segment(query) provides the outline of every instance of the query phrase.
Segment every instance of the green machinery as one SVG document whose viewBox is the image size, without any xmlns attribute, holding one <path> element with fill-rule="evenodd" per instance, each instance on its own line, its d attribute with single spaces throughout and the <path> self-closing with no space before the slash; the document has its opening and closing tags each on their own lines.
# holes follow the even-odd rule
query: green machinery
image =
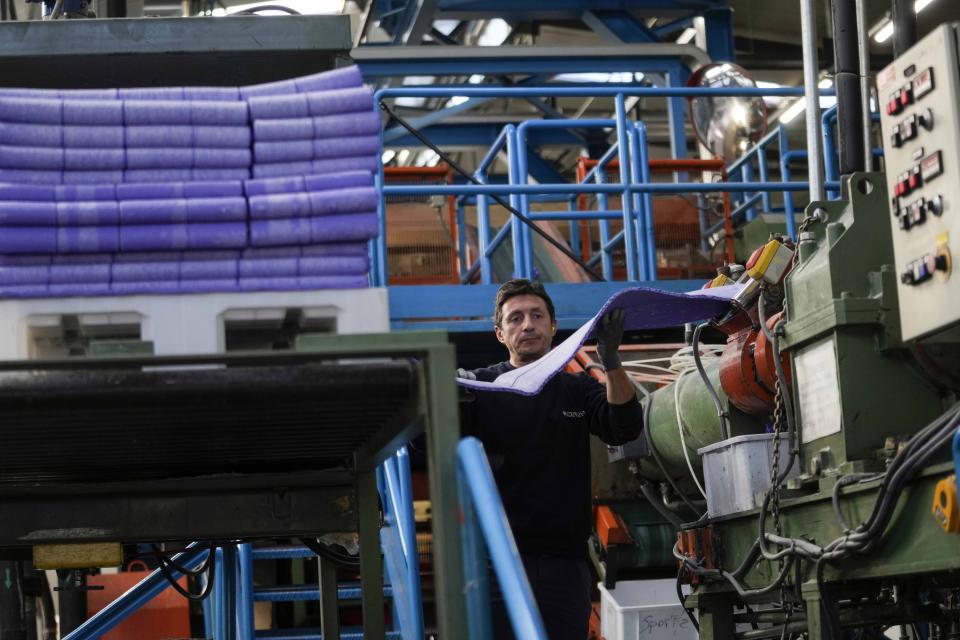
<svg viewBox="0 0 960 640">
<path fill-rule="evenodd" d="M 698 616 L 701 638 L 875 637 L 892 627 L 897 638 L 960 638 L 960 547 L 957 498 L 949 446 L 960 424 L 960 280 L 952 270 L 952 258 L 960 248 L 960 89 L 956 25 L 942 25 L 878 76 L 887 173 L 853 173 L 842 180 L 842 200 L 810 203 L 789 257 L 785 277 L 764 277 L 763 269 L 747 269 L 748 291 L 737 314 L 714 323 L 731 336 L 722 357 L 652 394 L 647 403 L 647 438 L 634 453 L 633 469 L 648 487 L 659 487 L 682 525 L 674 552 L 681 568 L 678 580 L 693 587 L 684 605 Z M 706 506 L 694 485 L 705 477 Z"/>
</svg>

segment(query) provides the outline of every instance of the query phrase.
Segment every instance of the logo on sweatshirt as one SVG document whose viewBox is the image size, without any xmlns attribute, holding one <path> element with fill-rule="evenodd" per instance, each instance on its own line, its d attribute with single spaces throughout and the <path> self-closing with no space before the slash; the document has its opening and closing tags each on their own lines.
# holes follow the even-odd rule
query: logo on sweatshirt
<svg viewBox="0 0 960 640">
<path fill-rule="evenodd" d="M 569 418 L 583 418 L 585 415 L 585 410 L 575 411 L 567 411 L 566 410 L 562 411 L 562 416 Z"/>
</svg>

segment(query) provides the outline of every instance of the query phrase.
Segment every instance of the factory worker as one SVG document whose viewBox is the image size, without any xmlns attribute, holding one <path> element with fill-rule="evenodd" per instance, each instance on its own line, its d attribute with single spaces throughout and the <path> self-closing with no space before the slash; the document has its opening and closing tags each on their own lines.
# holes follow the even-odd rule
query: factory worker
<svg viewBox="0 0 960 640">
<path fill-rule="evenodd" d="M 588 562 L 587 545 L 592 525 L 590 457 L 590 433 L 613 446 L 635 440 L 642 427 L 642 414 L 635 389 L 621 365 L 618 350 L 623 334 L 624 311 L 616 309 L 602 318 L 596 330 L 598 353 L 607 372 L 607 388 L 587 374 L 558 373 L 534 396 L 475 389 L 461 405 L 465 435 L 473 435 L 483 443 L 531 586 L 550 639 L 587 639 L 591 600 L 591 572 Z M 460 376 L 491 382 L 501 374 L 542 358 L 549 351 L 556 328 L 555 307 L 541 283 L 518 279 L 503 284 L 496 295 L 494 320 L 496 337 L 509 351 L 509 360 L 485 368 L 458 372 Z M 494 592 L 492 599 L 494 638 L 513 638 L 502 595 Z"/>
</svg>

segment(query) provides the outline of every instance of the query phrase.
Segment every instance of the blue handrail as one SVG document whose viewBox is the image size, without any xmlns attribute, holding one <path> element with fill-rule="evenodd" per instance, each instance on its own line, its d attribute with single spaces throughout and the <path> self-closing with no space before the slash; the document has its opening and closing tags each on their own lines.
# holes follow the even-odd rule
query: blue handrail
<svg viewBox="0 0 960 640">
<path fill-rule="evenodd" d="M 466 437 L 457 446 L 459 481 L 463 488 L 461 495 L 469 501 L 469 507 L 477 516 L 475 524 L 482 532 L 515 635 L 526 640 L 546 640 L 545 628 L 533 597 L 531 588 L 523 569 L 518 550 L 510 529 L 483 446 L 476 438 Z M 475 560 L 483 554 L 475 548 L 466 550 L 467 555 Z M 468 612 L 471 601 L 468 597 Z"/>
</svg>

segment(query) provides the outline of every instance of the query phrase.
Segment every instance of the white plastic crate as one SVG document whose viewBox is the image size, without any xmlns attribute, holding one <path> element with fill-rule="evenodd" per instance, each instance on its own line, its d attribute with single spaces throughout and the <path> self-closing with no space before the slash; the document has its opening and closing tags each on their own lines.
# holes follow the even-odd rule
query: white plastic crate
<svg viewBox="0 0 960 640">
<path fill-rule="evenodd" d="M 155 355 L 179 355 L 221 353 L 225 350 L 225 322 L 230 321 L 280 320 L 289 308 L 301 309 L 306 319 L 320 322 L 339 334 L 380 333 L 390 331 L 387 290 L 382 288 L 369 289 L 231 293 L 106 297 L 86 297 L 0 300 L 0 360 L 31 359 L 31 337 L 44 330 L 59 327 L 62 316 L 76 316 L 86 332 L 109 334 L 111 326 L 139 327 L 139 340 L 153 342 Z"/>
<path fill-rule="evenodd" d="M 614 589 L 608 591 L 601 582 L 599 588 L 601 595 L 601 634 L 605 640 L 697 640 L 698 634 L 679 602 L 676 592 L 676 582 L 672 578 L 659 580 L 619 581 Z"/>
<path fill-rule="evenodd" d="M 708 514 L 712 517 L 745 511 L 759 506 L 758 496 L 767 491 L 771 484 L 770 472 L 773 454 L 773 434 L 752 434 L 730 438 L 698 450 L 703 462 Z M 790 445 L 787 434 L 783 434 L 780 443 L 781 471 L 789 459 Z M 787 478 L 797 475 L 799 465 L 795 464 Z"/>
</svg>

